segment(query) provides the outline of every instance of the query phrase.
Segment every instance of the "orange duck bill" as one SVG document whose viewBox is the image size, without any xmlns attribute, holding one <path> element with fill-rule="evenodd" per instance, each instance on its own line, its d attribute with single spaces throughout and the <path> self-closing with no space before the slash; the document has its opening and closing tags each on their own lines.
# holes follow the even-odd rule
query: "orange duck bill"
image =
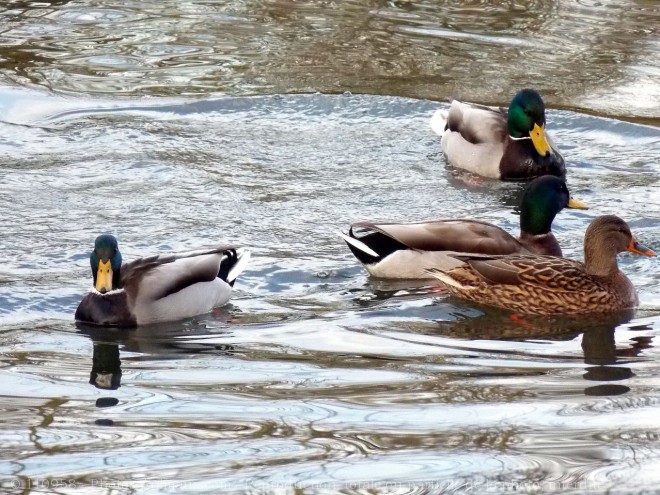
<svg viewBox="0 0 660 495">
<path fill-rule="evenodd" d="M 656 256 L 656 253 L 652 250 L 648 248 L 640 243 L 633 237 L 630 242 L 627 248 L 627 251 L 637 254 L 647 256 Z"/>
</svg>

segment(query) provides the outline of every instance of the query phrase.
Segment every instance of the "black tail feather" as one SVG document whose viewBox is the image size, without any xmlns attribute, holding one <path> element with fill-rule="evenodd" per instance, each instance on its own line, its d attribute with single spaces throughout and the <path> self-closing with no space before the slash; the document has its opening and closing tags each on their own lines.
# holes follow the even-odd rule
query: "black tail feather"
<svg viewBox="0 0 660 495">
<path fill-rule="evenodd" d="M 219 271 L 217 277 L 229 284 L 231 286 L 233 286 L 236 280 L 228 281 L 228 276 L 230 271 L 238 261 L 238 257 L 236 249 L 230 249 L 224 252 L 226 257 L 222 260 Z"/>
<path fill-rule="evenodd" d="M 377 231 L 372 231 L 364 235 L 358 237 L 354 232 L 353 227 L 349 230 L 349 236 L 359 240 L 380 255 L 375 257 L 347 243 L 350 250 L 359 261 L 364 264 L 372 264 L 377 263 L 396 251 L 407 249 L 407 246 L 393 238 Z"/>
</svg>

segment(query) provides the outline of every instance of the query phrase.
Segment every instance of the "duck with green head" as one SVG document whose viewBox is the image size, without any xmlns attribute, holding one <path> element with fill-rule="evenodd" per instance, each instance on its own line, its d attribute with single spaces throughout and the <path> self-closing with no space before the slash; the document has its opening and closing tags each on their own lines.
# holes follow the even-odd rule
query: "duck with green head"
<svg viewBox="0 0 660 495">
<path fill-rule="evenodd" d="M 94 249 L 90 255 L 90 261 L 93 277 L 93 283 L 96 290 L 102 294 L 104 294 L 120 286 L 121 282 L 120 274 L 121 274 L 122 257 L 118 247 L 117 239 L 114 236 L 105 234 L 97 237 L 95 241 L 95 245 Z"/>
<path fill-rule="evenodd" d="M 493 255 L 518 254 L 540 254 L 561 257 L 562 251 L 550 228 L 555 217 L 564 207 L 586 209 L 588 205 L 571 197 L 564 180 L 554 176 L 543 176 L 530 182 L 525 189 L 520 210 L 520 237 L 516 238 L 497 226 L 480 220 L 464 219 L 435 220 L 416 223 L 384 223 L 360 222 L 353 224 L 347 234 L 338 232 L 353 253 L 372 276 L 382 278 L 431 278 L 426 268 L 435 267 L 450 268 L 461 264 L 452 255 L 469 253 Z"/>
<path fill-rule="evenodd" d="M 564 160 L 545 132 L 546 119 L 544 102 L 538 92 L 532 89 L 523 89 L 514 96 L 507 110 L 453 100 L 448 111 L 438 110 L 431 120 L 431 128 L 442 137 L 442 149 L 451 165 L 490 178 L 510 180 L 521 180 L 546 175 L 564 176 L 566 172 Z"/>
<path fill-rule="evenodd" d="M 97 325 L 134 326 L 182 319 L 205 313 L 228 302 L 235 280 L 245 267 L 250 257 L 249 250 L 227 246 L 185 253 L 157 255 L 139 259 L 123 264 L 116 237 L 108 234 L 97 236 L 90 258 L 93 281 L 93 287 L 80 303 L 75 314 L 75 321 Z"/>
</svg>

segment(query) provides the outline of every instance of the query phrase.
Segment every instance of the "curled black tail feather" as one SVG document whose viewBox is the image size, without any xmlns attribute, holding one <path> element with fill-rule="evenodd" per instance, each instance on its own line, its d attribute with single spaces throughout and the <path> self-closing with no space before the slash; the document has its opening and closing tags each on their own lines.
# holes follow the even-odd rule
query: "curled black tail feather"
<svg viewBox="0 0 660 495">
<path fill-rule="evenodd" d="M 230 271 L 238 261 L 238 257 L 236 249 L 231 248 L 224 253 L 226 257 L 222 260 L 219 271 L 217 277 L 224 281 L 233 287 L 235 279 L 230 282 L 228 280 L 228 276 Z"/>
<path fill-rule="evenodd" d="M 350 236 L 360 241 L 380 255 L 375 257 L 347 243 L 348 247 L 360 262 L 364 264 L 371 264 L 379 262 L 396 251 L 408 249 L 404 244 L 378 231 L 372 231 L 364 235 L 357 237 L 352 226 L 349 231 Z"/>
</svg>

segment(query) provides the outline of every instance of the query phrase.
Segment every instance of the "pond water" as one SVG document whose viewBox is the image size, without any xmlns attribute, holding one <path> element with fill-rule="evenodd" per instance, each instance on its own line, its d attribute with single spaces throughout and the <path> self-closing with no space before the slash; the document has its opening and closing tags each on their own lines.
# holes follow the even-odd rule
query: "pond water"
<svg viewBox="0 0 660 495">
<path fill-rule="evenodd" d="M 0 159 L 0 490 L 4 493 L 505 493 L 652 493 L 660 481 L 660 352 L 655 344 L 660 326 L 660 272 L 657 259 L 621 254 L 619 264 L 638 288 L 641 304 L 637 312 L 599 318 L 511 320 L 509 314 L 456 301 L 427 281 L 388 282 L 369 279 L 334 231 L 363 219 L 412 221 L 437 217 L 477 216 L 516 232 L 521 184 L 481 180 L 448 167 L 427 122 L 449 95 L 503 105 L 522 86 L 535 85 L 548 102 L 548 128 L 567 160 L 569 189 L 592 208 L 560 212 L 553 227 L 567 257 L 581 258 L 583 231 L 595 215 L 615 213 L 626 219 L 642 243 L 660 250 L 660 106 L 657 3 L 652 1 L 586 2 L 373 2 L 203 1 L 118 2 L 13 1 L 0 8 Z M 122 332 L 75 326 L 72 312 L 90 284 L 88 257 L 95 235 L 108 231 L 117 234 L 124 258 L 227 242 L 252 248 L 253 258 L 228 306 L 190 320 Z"/>
</svg>

